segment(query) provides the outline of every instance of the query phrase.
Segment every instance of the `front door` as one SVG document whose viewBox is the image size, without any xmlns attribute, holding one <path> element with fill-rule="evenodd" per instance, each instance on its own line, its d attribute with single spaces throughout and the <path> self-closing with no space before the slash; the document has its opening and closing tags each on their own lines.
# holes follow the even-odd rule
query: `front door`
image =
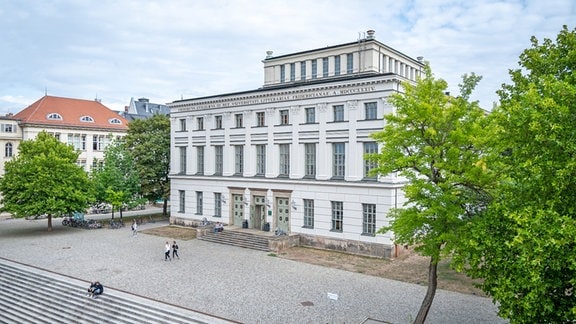
<svg viewBox="0 0 576 324">
<path fill-rule="evenodd" d="M 244 219 L 243 210 L 244 212 L 243 195 L 236 194 L 232 194 L 233 206 L 233 225 L 241 227 Z"/>
<path fill-rule="evenodd" d="M 263 196 L 254 196 L 253 199 L 254 203 L 252 216 L 251 218 L 252 228 L 258 229 L 262 229 L 262 227 L 265 222 L 265 197 Z"/>
<path fill-rule="evenodd" d="M 289 223 L 290 211 L 289 198 L 276 198 L 276 226 L 285 233 L 289 233 Z"/>
</svg>

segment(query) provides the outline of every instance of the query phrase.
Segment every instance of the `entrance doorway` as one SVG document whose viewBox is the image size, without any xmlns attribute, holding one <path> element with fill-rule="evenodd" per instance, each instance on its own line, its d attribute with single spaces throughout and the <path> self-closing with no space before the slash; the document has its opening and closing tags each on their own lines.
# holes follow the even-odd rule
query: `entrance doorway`
<svg viewBox="0 0 576 324">
<path fill-rule="evenodd" d="M 285 233 L 289 233 L 290 225 L 289 226 L 290 211 L 289 198 L 283 198 L 277 197 L 275 206 L 276 208 L 276 226 Z"/>
<path fill-rule="evenodd" d="M 242 226 L 242 223 L 244 219 L 243 211 L 244 211 L 243 195 L 239 194 L 232 194 L 233 208 L 233 225 L 238 226 Z"/>
<path fill-rule="evenodd" d="M 265 196 L 254 196 L 253 199 L 253 203 L 254 201 L 252 208 L 251 220 L 252 228 L 259 229 L 263 229 L 263 225 L 265 222 L 265 211 L 266 203 Z"/>
</svg>

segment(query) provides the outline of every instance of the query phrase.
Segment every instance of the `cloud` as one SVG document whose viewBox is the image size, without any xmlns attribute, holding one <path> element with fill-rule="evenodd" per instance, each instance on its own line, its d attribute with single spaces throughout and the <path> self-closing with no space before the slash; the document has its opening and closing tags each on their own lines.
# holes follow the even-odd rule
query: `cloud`
<svg viewBox="0 0 576 324">
<path fill-rule="evenodd" d="M 275 56 L 355 41 L 369 29 L 374 29 L 378 40 L 410 56 L 424 56 L 431 64 L 436 76 L 448 81 L 451 91 L 456 92 L 461 74 L 474 72 L 484 77 L 473 97 L 487 108 L 497 99 L 495 92 L 502 83 L 508 81 L 507 69 L 515 68 L 521 51 L 530 46 L 530 36 L 554 38 L 563 25 L 576 21 L 575 5 L 569 0 L 534 1 L 504 0 L 435 1 L 319 0 L 266 1 L 258 0 L 170 1 L 55 0 L 32 4 L 16 1 L 5 1 L 0 4 L 1 52 L 0 110 L 17 112 L 43 95 L 46 88 L 51 95 L 90 99 L 97 96 L 109 107 L 119 110 L 129 103 L 131 97 L 147 97 L 153 102 L 165 103 L 180 99 L 256 89 L 263 84 L 262 60 L 267 50 L 273 50 Z M 20 98 L 20 102 L 12 102 L 1 98 Z"/>
</svg>

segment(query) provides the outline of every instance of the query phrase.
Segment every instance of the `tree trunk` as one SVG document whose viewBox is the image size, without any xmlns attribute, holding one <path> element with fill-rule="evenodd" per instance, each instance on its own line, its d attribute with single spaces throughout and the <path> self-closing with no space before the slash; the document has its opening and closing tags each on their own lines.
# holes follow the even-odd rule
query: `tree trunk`
<svg viewBox="0 0 576 324">
<path fill-rule="evenodd" d="M 167 216 L 167 204 L 168 200 L 167 199 L 163 199 L 163 216 Z"/>
<path fill-rule="evenodd" d="M 121 204 L 119 212 L 120 216 L 120 221 L 122 222 L 123 213 L 122 212 L 122 206 Z"/>
<path fill-rule="evenodd" d="M 52 225 L 52 215 L 50 214 L 48 214 L 48 231 L 52 231 L 53 230 Z"/>
<path fill-rule="evenodd" d="M 414 319 L 414 324 L 423 324 L 427 317 L 428 313 L 433 301 L 437 287 L 437 262 L 431 256 L 429 265 L 428 276 L 428 286 L 426 294 L 424 299 L 422 303 L 417 316 L 415 320 Z"/>
</svg>

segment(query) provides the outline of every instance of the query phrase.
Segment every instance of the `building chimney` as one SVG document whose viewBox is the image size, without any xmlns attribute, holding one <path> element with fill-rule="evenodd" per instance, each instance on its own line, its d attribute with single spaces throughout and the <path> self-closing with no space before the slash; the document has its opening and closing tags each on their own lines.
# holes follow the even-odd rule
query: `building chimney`
<svg viewBox="0 0 576 324">
<path fill-rule="evenodd" d="M 374 30 L 373 30 L 368 30 L 367 33 L 368 36 L 365 38 L 368 40 L 372 40 L 376 38 L 374 36 L 375 32 Z"/>
</svg>

